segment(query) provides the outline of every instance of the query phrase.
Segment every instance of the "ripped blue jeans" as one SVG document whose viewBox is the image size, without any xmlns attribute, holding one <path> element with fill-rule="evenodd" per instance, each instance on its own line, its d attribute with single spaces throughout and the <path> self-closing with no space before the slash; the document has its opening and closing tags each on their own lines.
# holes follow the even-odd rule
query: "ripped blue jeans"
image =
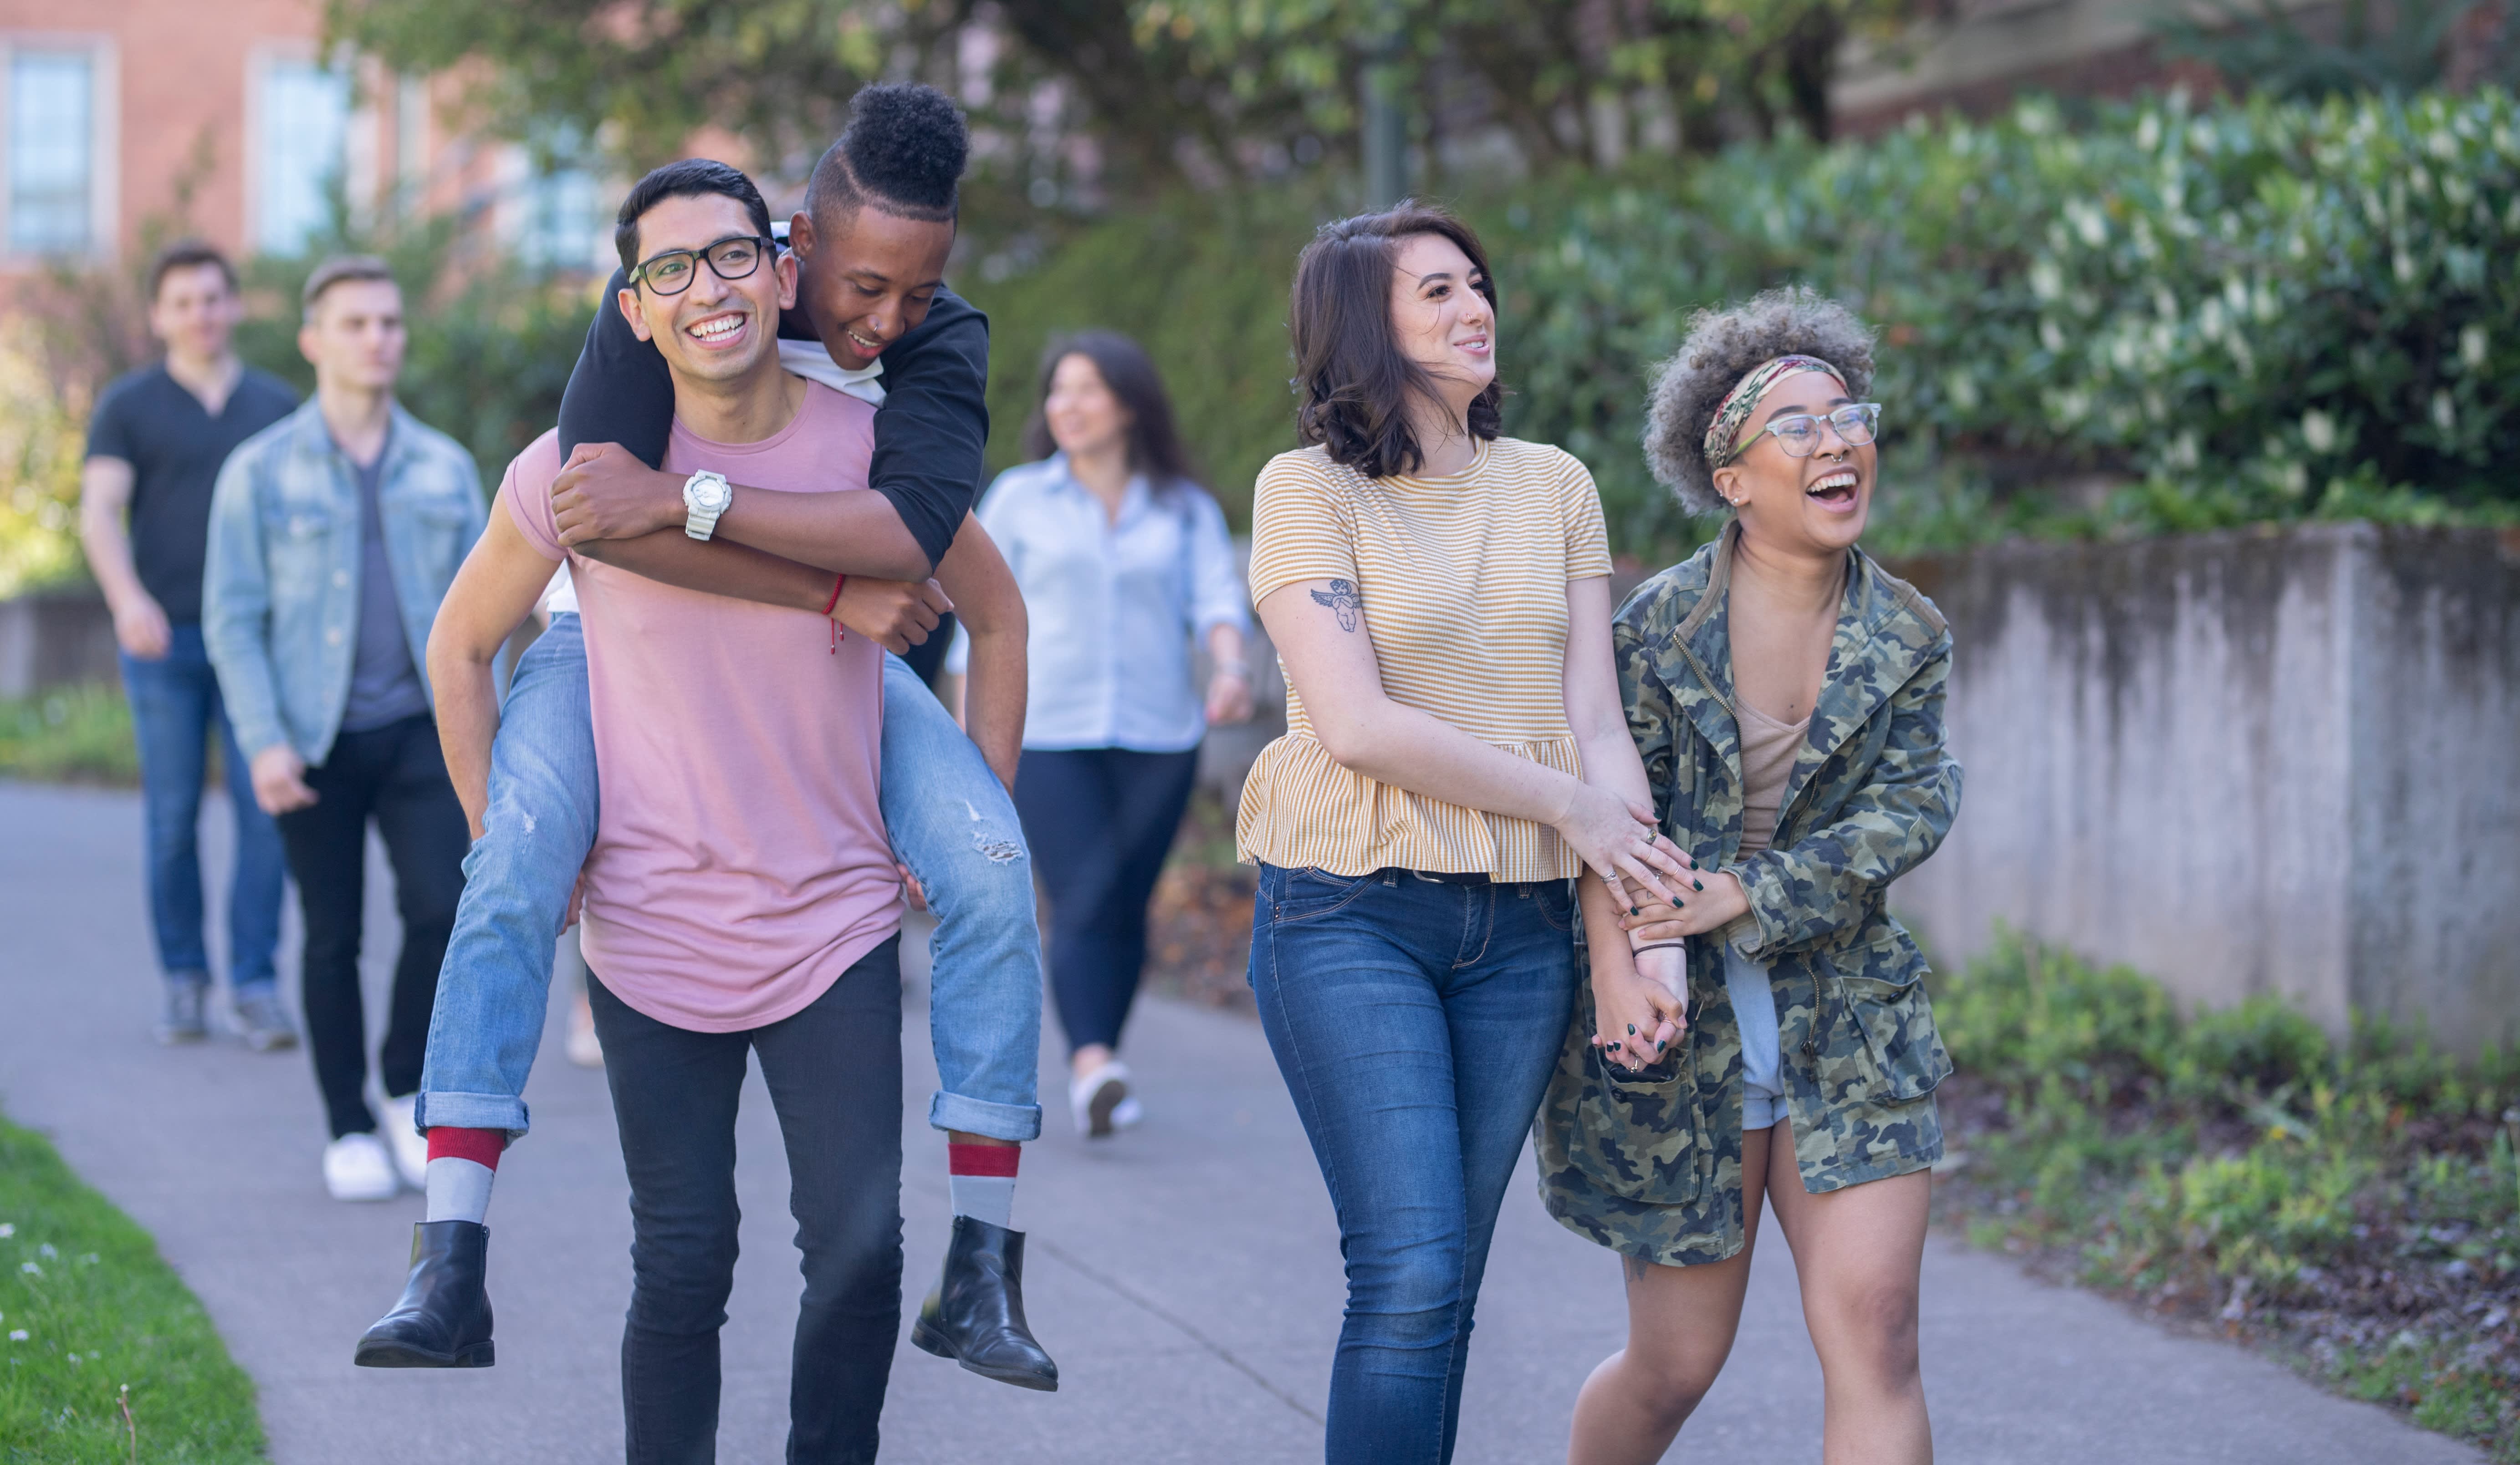
<svg viewBox="0 0 2520 1465">
<path fill-rule="evenodd" d="M 466 885 L 438 984 L 417 1115 L 419 1124 L 503 1129 L 520 1137 L 530 1125 L 521 1092 L 541 1042 L 557 936 L 574 881 L 594 843 L 599 800 L 584 646 L 577 615 L 562 614 L 518 662 L 493 749 L 486 830 L 465 858 Z M 1042 1121 L 1036 1091 L 1042 996 L 1041 954 L 1030 862 L 1011 800 L 974 746 L 907 664 L 885 657 L 880 805 L 897 856 L 916 876 L 939 923 L 932 943 L 930 1030 L 941 1086 L 929 1108 L 932 1126 L 1015 1141 L 1037 1138 Z"/>
</svg>

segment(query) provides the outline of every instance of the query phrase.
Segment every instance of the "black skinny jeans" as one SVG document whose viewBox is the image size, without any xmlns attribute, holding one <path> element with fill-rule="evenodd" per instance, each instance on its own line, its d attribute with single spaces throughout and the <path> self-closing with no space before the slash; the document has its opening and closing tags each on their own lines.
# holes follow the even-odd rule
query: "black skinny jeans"
<svg viewBox="0 0 2520 1465">
<path fill-rule="evenodd" d="M 605 1057 L 632 1196 L 634 1287 L 622 1343 L 622 1388 L 629 1465 L 703 1465 L 714 1460 L 721 1385 L 720 1335 L 738 1253 L 736 1121 L 748 1054 L 757 1054 L 786 1144 L 804 1282 L 791 1360 L 789 1465 L 856 1465 L 874 1461 L 901 1306 L 902 1224 L 899 1205 L 902 1107 L 898 937 L 857 960 L 821 997 L 791 1017 L 749 1030 L 709 1034 L 676 1028 L 635 1011 L 588 972 L 588 993 Z"/>
<path fill-rule="evenodd" d="M 1197 752 L 1158 753 L 1106 749 L 1022 751 L 1012 795 L 1038 876 L 1048 894 L 1052 914 L 1048 957 L 1052 990 L 1070 1051 L 1093 1043 L 1115 1047 L 1137 993 L 1147 955 L 1147 908 L 1194 786 Z"/>
<path fill-rule="evenodd" d="M 420 1086 L 436 984 L 462 892 L 470 830 L 445 769 L 433 718 L 421 713 L 382 727 L 338 734 L 323 765 L 303 775 L 318 801 L 277 818 L 288 868 L 297 884 L 305 933 L 301 991 L 310 1054 L 333 1136 L 376 1129 L 376 1120 L 366 1100 L 366 1030 L 360 979 L 367 824 L 376 821 L 391 864 L 403 939 L 392 982 L 387 1029 L 378 1057 L 382 1089 L 389 1098 L 415 1093 Z"/>
</svg>

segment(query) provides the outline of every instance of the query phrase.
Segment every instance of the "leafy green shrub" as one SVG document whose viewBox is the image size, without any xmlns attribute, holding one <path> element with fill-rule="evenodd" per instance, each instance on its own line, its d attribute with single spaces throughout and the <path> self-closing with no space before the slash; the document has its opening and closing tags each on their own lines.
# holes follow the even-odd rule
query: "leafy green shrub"
<svg viewBox="0 0 2520 1465">
<path fill-rule="evenodd" d="M 2009 929 L 2001 929 L 1991 948 L 1958 978 L 1942 981 L 1933 998 L 1937 1026 L 1957 1063 L 2023 1094 L 2056 1078 L 2083 1087 L 2113 1072 L 2119 1079 L 2163 1075 L 2171 1064 L 2180 1024 L 2168 993 L 2159 984 L 2125 966 L 2099 968 L 2041 946 Z"/>
<path fill-rule="evenodd" d="M 23 322 L 12 322 L 0 336 L 0 597 L 13 595 L 22 588 L 56 582 L 76 573 L 80 565 L 75 517 L 89 393 L 83 384 L 59 382 L 45 367 L 40 348 Z"/>
<path fill-rule="evenodd" d="M 1502 287 L 1508 431 L 1564 445 L 1596 472 L 1619 548 L 1667 554 L 1701 533 L 1646 476 L 1638 447 L 1646 373 L 1679 343 L 1689 311 L 1798 279 L 1853 301 L 1885 332 L 1879 382 L 1890 461 L 1881 538 L 1954 542 L 2013 528 L 2174 530 L 2313 515 L 2428 520 L 2520 516 L 2520 486 L 2495 470 L 2520 447 L 2520 275 L 2488 266 L 2520 241 L 2520 117 L 2505 93 L 2303 105 L 2255 100 L 2193 109 L 2175 99 L 2107 105 L 2080 129 L 2036 99 L 1991 124 L 1953 118 L 1825 147 L 1791 140 L 1739 148 L 1684 168 L 1657 159 L 1617 177 L 1463 189 L 1456 203 L 1488 242 Z M 1291 441 L 1282 299 L 1294 253 L 1328 201 L 1292 197 L 1185 202 L 1101 223 L 1037 265 L 972 291 L 999 322 L 999 421 L 1020 420 L 1043 323 L 1109 325 L 1147 337 L 1231 506 L 1267 453 Z M 2079 497 L 2034 492 L 2072 478 L 2086 485 Z M 992 461 L 1013 462 L 1013 443 L 1001 430 Z"/>
<path fill-rule="evenodd" d="M 92 782 L 133 787 L 138 781 L 137 755 L 128 706 L 118 687 L 107 683 L 58 688 L 23 699 L 0 701 L 0 776 L 41 781 Z"/>
<path fill-rule="evenodd" d="M 2291 1336 L 2287 1351 L 2354 1393 L 2407 1406 L 2420 1425 L 2495 1442 L 2498 1459 L 2520 1459 L 2520 1343 L 2506 1326 L 2520 1260 L 2520 1069 L 2500 1050 L 2461 1063 L 2409 1033 L 2363 1022 L 2343 1044 L 2272 996 L 2182 1018 L 2159 984 L 2123 968 L 2101 969 L 2002 931 L 1988 953 L 1959 972 L 1934 978 L 1934 1014 L 1959 1073 L 1941 1092 L 1950 1150 L 1937 1177 L 1936 1202 L 1980 1243 L 2048 1251 L 2090 1283 L 2228 1325 Z"/>
<path fill-rule="evenodd" d="M 2175 1211 L 2182 1234 L 2158 1238 L 2163 1244 L 2176 1241 L 2209 1257 L 2219 1273 L 2248 1272 L 2261 1281 L 2279 1284 L 2294 1281 L 2303 1265 L 2325 1259 L 2349 1235 L 2356 1217 L 2352 1202 L 2372 1168 L 2367 1161 L 2350 1152 L 2318 1154 L 2296 1144 L 2271 1140 L 2239 1155 L 2197 1156 L 2179 1172 L 2175 1184 L 2165 1185 L 2160 1170 L 2147 1178 L 2165 1203 L 2155 1214 Z"/>
<path fill-rule="evenodd" d="M 1042 352 L 1060 334 L 1096 327 L 1124 331 L 1144 344 L 1162 368 L 1184 439 L 1231 517 L 1245 521 L 1255 477 L 1270 456 L 1295 445 L 1286 306 L 1292 260 L 1313 229 L 1314 212 L 1299 196 L 1183 196 L 1086 231 L 1029 270 L 999 283 L 969 282 L 968 295 L 991 316 L 990 468 L 996 472 L 1023 460 L 1022 434 L 1037 405 Z"/>
<path fill-rule="evenodd" d="M 2183 1091 L 2195 1093 L 2220 1091 L 2227 1085 L 2237 1085 L 2244 1090 L 2267 1091 L 2298 1084 L 2328 1073 L 2333 1064 L 2332 1048 L 2325 1032 L 2302 1013 L 2272 994 L 2257 994 L 2228 1008 L 2202 1011 L 2186 1026 L 2173 1081 Z"/>
</svg>

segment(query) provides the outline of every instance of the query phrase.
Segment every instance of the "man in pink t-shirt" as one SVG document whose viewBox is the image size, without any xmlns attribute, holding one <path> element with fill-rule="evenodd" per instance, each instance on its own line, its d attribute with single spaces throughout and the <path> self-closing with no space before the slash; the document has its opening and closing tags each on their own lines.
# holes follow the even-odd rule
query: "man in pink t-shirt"
<svg viewBox="0 0 2520 1465">
<path fill-rule="evenodd" d="M 786 1139 L 805 1279 L 793 1357 L 789 1460 L 872 1460 L 899 1318 L 901 1069 L 897 926 L 902 891 L 878 804 L 882 648 L 816 613 L 681 589 L 564 548 L 549 492 L 562 462 L 541 442 L 517 459 L 456 589 L 478 616 L 521 621 L 563 558 L 574 576 L 585 635 L 601 813 L 584 878 L 582 947 L 632 1192 L 634 1286 L 623 1345 L 623 1396 L 631 1461 L 709 1458 L 718 1415 L 718 1342 L 737 1246 L 734 1124 L 748 1059 L 756 1054 Z M 783 369 L 775 345 L 780 310 L 793 301 L 796 264 L 775 249 L 762 197 L 738 170 L 690 160 L 649 173 L 623 206 L 624 258 L 638 260 L 615 303 L 670 367 L 676 399 L 668 471 L 782 492 L 865 491 L 874 408 Z M 442 692 L 449 757 L 487 760 L 497 715 L 486 679 L 481 687 Z"/>
</svg>

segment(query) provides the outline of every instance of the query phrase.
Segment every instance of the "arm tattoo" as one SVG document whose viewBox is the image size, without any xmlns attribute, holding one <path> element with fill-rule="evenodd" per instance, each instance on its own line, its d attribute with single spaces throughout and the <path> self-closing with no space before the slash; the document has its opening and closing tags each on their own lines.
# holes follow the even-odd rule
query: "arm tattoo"
<svg viewBox="0 0 2520 1465">
<path fill-rule="evenodd" d="M 1341 630 L 1352 632 L 1358 628 L 1358 616 L 1363 604 L 1361 595 L 1353 583 L 1345 578 L 1334 578 L 1329 581 L 1330 588 L 1328 592 L 1317 590 L 1309 592 L 1315 603 L 1333 609 Z"/>
<path fill-rule="evenodd" d="M 1622 1259 L 1627 1278 L 1632 1285 L 1642 1283 L 1648 1275 L 1649 1265 L 1647 1259 L 1630 1255 L 1622 1254 Z"/>
</svg>

